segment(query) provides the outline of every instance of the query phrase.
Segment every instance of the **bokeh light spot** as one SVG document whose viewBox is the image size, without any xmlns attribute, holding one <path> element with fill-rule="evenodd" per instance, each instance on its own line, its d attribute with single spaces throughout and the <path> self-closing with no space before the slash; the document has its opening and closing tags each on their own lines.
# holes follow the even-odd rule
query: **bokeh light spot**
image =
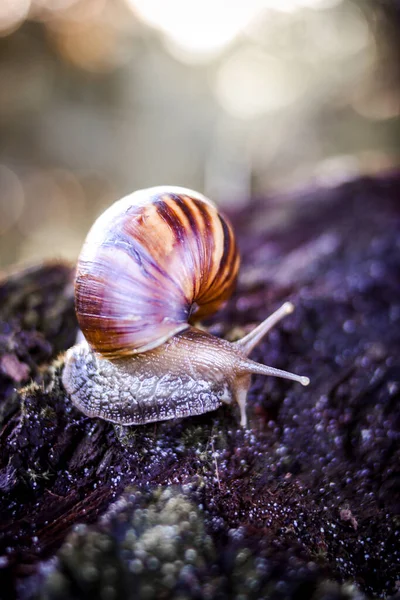
<svg viewBox="0 0 400 600">
<path fill-rule="evenodd" d="M 216 94 L 223 108 L 233 116 L 245 119 L 255 117 L 266 113 L 275 111 L 292 103 L 302 94 L 305 88 L 305 80 L 298 78 L 289 64 L 270 55 L 264 53 L 256 48 L 246 48 L 231 55 L 221 66 L 217 74 L 216 85 Z"/>
<path fill-rule="evenodd" d="M 176 48 L 186 49 L 192 55 L 205 53 L 207 55 L 228 45 L 257 13 L 263 10 L 265 2 L 261 0 L 249 0 L 245 2 L 226 2 L 226 0 L 203 0 L 199 2 L 195 0 L 146 0 L 125 0 L 137 16 L 150 25 L 163 32 Z"/>
</svg>

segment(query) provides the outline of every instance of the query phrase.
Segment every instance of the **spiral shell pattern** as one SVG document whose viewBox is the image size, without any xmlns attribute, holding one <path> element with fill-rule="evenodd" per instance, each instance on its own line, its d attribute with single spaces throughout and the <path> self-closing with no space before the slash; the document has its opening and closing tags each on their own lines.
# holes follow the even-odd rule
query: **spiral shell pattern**
<svg viewBox="0 0 400 600">
<path fill-rule="evenodd" d="M 139 353 L 156 347 L 177 333 L 189 327 L 189 323 L 212 313 L 229 298 L 235 285 L 239 264 L 239 257 L 231 226 L 207 198 L 188 189 L 171 187 L 159 187 L 136 192 L 117 202 L 102 214 L 90 230 L 78 261 L 75 287 L 77 316 L 81 329 L 92 348 L 109 358 Z"/>
</svg>

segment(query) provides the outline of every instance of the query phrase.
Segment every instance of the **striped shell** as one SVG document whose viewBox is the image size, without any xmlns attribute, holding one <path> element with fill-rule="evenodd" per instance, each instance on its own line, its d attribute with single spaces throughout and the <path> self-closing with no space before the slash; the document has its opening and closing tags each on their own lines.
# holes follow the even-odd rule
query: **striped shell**
<svg viewBox="0 0 400 600">
<path fill-rule="evenodd" d="M 239 258 L 231 226 L 219 213 L 207 198 L 190 190 L 174 187 L 157 187 L 136 192 L 115 203 L 98 218 L 88 235 L 78 261 L 75 286 L 76 310 L 80 327 L 92 348 L 109 358 L 138 353 L 155 348 L 177 333 L 188 328 L 191 322 L 212 313 L 229 298 L 234 287 L 239 265 Z"/>
</svg>

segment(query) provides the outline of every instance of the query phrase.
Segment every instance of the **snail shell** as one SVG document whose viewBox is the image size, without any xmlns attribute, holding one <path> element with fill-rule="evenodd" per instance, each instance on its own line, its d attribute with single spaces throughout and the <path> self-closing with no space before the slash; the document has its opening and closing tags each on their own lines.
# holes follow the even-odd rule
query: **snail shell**
<svg viewBox="0 0 400 600">
<path fill-rule="evenodd" d="M 187 189 L 164 187 L 138 191 L 112 205 L 95 223 L 89 233 L 78 262 L 75 287 L 76 311 L 80 327 L 90 346 L 105 357 L 117 357 L 139 353 L 155 348 L 174 335 L 188 328 L 190 323 L 212 313 L 229 298 L 234 287 L 239 266 L 239 258 L 232 229 L 207 198 Z"/>
<path fill-rule="evenodd" d="M 209 200 L 197 193 L 181 188 L 162 187 L 139 191 L 115 203 L 95 223 L 88 235 L 78 262 L 75 288 L 77 318 L 86 339 L 66 352 L 63 383 L 74 404 L 87 415 L 126 425 L 138 424 L 200 414 L 216 409 L 223 403 L 237 402 L 240 408 L 242 425 L 246 425 L 245 403 L 252 373 L 279 376 L 308 385 L 309 379 L 257 363 L 247 358 L 252 349 L 277 322 L 293 310 L 293 305 L 286 303 L 245 337 L 234 343 L 217 338 L 193 326 L 193 320 L 212 313 L 228 299 L 234 287 L 239 264 L 239 258 L 231 226 L 218 212 Z"/>
</svg>

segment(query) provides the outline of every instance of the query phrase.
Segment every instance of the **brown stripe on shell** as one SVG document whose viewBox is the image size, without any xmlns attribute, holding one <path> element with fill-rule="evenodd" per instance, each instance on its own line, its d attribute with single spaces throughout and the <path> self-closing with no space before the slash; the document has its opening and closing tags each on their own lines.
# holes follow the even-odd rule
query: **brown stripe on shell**
<svg viewBox="0 0 400 600">
<path fill-rule="evenodd" d="M 176 252 L 179 259 L 169 266 L 173 273 L 174 278 L 179 281 L 179 284 L 184 291 L 190 306 L 196 293 L 196 266 L 190 246 L 190 235 L 188 227 L 183 214 L 168 196 L 163 196 L 162 199 L 155 201 L 158 215 L 163 219 L 170 229 L 175 239 Z"/>
<path fill-rule="evenodd" d="M 195 245 L 192 250 L 197 262 L 196 293 L 195 300 L 197 301 L 201 289 L 207 284 L 209 271 L 207 258 L 208 244 L 206 241 L 208 232 L 205 226 L 201 210 L 202 206 L 208 206 L 195 199 L 188 196 L 183 196 L 182 201 L 183 203 L 191 213 L 194 225 L 192 228 L 193 238 Z"/>
<path fill-rule="evenodd" d="M 217 294 L 223 291 L 226 284 L 229 285 L 232 275 L 231 265 L 232 263 L 233 254 L 235 250 L 232 245 L 231 233 L 226 223 L 219 214 L 218 216 L 220 225 L 222 230 L 222 234 L 221 238 L 223 243 L 222 250 L 222 254 L 218 261 L 219 266 L 214 278 L 210 283 L 210 289 L 214 289 Z M 208 296 L 209 301 L 214 300 L 209 293 Z M 217 263 L 217 259 L 215 256 L 213 260 Z"/>
<path fill-rule="evenodd" d="M 218 239 L 218 233 L 215 229 L 215 218 L 217 215 L 217 210 L 205 204 L 206 203 L 196 202 L 196 208 L 200 215 L 202 222 L 201 228 L 202 234 L 204 252 L 203 267 L 203 284 L 199 292 L 199 298 L 196 299 L 197 302 L 201 302 L 201 298 L 206 290 L 209 290 L 211 283 L 214 279 L 219 267 L 219 258 L 215 252 Z"/>
<path fill-rule="evenodd" d="M 213 224 L 213 243 L 208 245 L 213 250 L 212 254 L 209 258 L 212 262 L 214 269 L 212 275 L 208 274 L 209 279 L 206 287 L 199 296 L 197 301 L 199 306 L 194 316 L 200 318 L 212 313 L 217 309 L 219 305 L 226 301 L 232 293 L 236 280 L 239 264 L 239 258 L 232 230 L 225 220 L 216 211 L 216 217 Z"/>
<path fill-rule="evenodd" d="M 206 275 L 205 262 L 205 250 L 203 225 L 198 207 L 199 201 L 196 201 L 188 196 L 179 196 L 175 195 L 172 197 L 175 204 L 175 210 L 179 210 L 184 217 L 187 234 L 185 238 L 187 246 L 187 250 L 191 257 L 191 272 L 193 287 L 193 300 L 198 299 L 199 291 L 203 286 Z"/>
<path fill-rule="evenodd" d="M 162 219 L 164 219 L 174 234 L 176 242 L 180 244 L 184 242 L 184 237 L 187 232 L 184 225 L 168 202 L 168 195 L 159 200 L 156 200 L 155 205 L 158 213 Z"/>
<path fill-rule="evenodd" d="M 222 292 L 226 287 L 230 288 L 232 281 L 232 275 L 236 276 L 239 266 L 239 257 L 232 229 L 228 225 L 221 215 L 218 215 L 222 227 L 224 232 L 224 252 L 220 262 L 219 282 L 219 286 Z"/>
<path fill-rule="evenodd" d="M 201 233 L 198 228 L 194 212 L 193 211 L 194 203 L 186 196 L 184 202 L 178 202 L 176 196 L 171 195 L 168 199 L 168 207 L 174 213 L 174 218 L 182 224 L 184 234 L 182 238 L 182 268 L 185 270 L 183 284 L 189 296 L 189 289 L 191 302 L 197 297 L 201 284 L 201 277 L 203 258 L 202 254 Z"/>
</svg>

